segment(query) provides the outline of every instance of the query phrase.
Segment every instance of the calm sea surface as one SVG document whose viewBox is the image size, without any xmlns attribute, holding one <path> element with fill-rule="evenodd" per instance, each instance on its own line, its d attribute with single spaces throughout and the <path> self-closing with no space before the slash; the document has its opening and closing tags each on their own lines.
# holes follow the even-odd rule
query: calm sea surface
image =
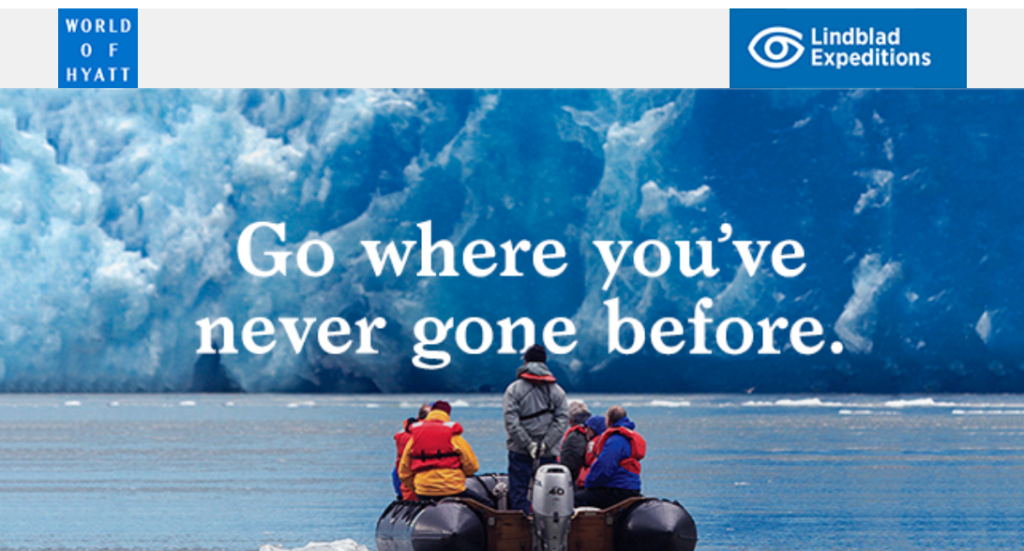
<svg viewBox="0 0 1024 551">
<path fill-rule="evenodd" d="M 374 523 L 391 498 L 390 473 L 394 460 L 392 435 L 428 396 L 164 395 L 0 395 L 0 549 L 225 549 L 254 551 L 267 543 L 295 549 L 311 542 L 350 539 L 373 548 Z M 678 499 L 697 520 L 701 550 L 1024 549 L 1024 396 L 905 396 L 581 395 L 596 413 L 617 402 L 625 405 L 650 445 L 643 473 L 644 494 Z M 483 473 L 506 470 L 499 395 L 446 395 L 480 459 Z"/>
</svg>

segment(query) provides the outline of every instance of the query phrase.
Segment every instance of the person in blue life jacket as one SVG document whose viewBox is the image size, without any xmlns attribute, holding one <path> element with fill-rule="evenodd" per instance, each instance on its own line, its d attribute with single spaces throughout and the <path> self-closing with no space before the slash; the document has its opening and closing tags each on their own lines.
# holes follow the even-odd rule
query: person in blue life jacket
<svg viewBox="0 0 1024 551">
<path fill-rule="evenodd" d="M 568 406 L 564 390 L 556 383 L 556 379 L 546 365 L 546 351 L 543 346 L 535 344 L 527 349 L 523 356 L 524 364 L 517 369 L 517 377 L 507 388 L 503 397 L 503 416 L 507 435 L 509 491 L 509 508 L 530 514 L 531 510 L 527 492 L 534 470 L 541 465 L 555 463 L 559 454 L 561 440 L 569 424 Z"/>
<path fill-rule="evenodd" d="M 616 405 L 608 409 L 606 416 L 607 428 L 597 441 L 594 448 L 595 460 L 584 482 L 585 489 L 575 495 L 576 506 L 589 506 L 604 509 L 632 497 L 641 496 L 640 462 L 646 454 L 646 442 L 640 434 L 635 431 L 636 425 L 628 417 L 624 407 Z"/>
<path fill-rule="evenodd" d="M 583 464 L 578 474 L 574 479 L 576 488 L 581 489 L 585 488 L 585 481 L 596 459 L 595 448 L 600 436 L 603 434 L 606 429 L 605 417 L 601 416 L 591 416 L 585 423 L 587 441 Z"/>
</svg>

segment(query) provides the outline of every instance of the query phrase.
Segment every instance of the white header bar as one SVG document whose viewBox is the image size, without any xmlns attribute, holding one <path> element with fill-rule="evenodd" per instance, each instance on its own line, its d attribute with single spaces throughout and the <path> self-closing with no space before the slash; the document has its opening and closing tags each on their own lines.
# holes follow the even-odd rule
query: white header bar
<svg viewBox="0 0 1024 551">
<path fill-rule="evenodd" d="M 608 11 L 452 10 L 408 10 L 240 11 L 144 10 L 140 11 L 140 87 L 444 87 L 505 88 L 628 87 L 633 88 L 728 87 L 728 12 L 722 10 Z"/>
<path fill-rule="evenodd" d="M 240 11 L 258 9 L 438 9 L 442 10 L 455 9 L 481 10 L 500 9 L 524 9 L 531 10 L 572 9 L 581 11 L 614 9 L 619 10 L 708 9 L 727 10 L 731 8 L 815 9 L 828 8 L 872 9 L 898 8 L 935 9 L 965 9 L 964 2 L 948 0 L 904 0 L 896 2 L 877 0 L 837 2 L 824 3 L 819 0 L 787 0 L 766 5 L 764 1 L 750 0 L 731 1 L 721 0 L 690 0 L 683 5 L 677 0 L 292 0 L 284 3 L 264 0 L 114 0 L 5 0 L 4 8 L 115 8 L 146 9 L 235 9 Z M 971 3 L 970 9 L 987 8 L 1005 8 L 1007 2 L 995 0 L 980 0 Z"/>
<path fill-rule="evenodd" d="M 594 88 L 724 88 L 729 86 L 729 11 L 725 9 L 570 10 L 432 9 L 410 10 L 373 9 L 291 10 L 143 9 L 139 11 L 139 88 L 260 87 Z M 0 87 L 53 88 L 58 84 L 57 9 L 6 10 L 0 12 Z M 1024 10 L 968 10 L 968 87 L 1024 87 L 1024 71 L 1012 70 L 1018 53 L 1024 49 Z M 297 1 L 298 6 L 316 3 Z"/>
</svg>

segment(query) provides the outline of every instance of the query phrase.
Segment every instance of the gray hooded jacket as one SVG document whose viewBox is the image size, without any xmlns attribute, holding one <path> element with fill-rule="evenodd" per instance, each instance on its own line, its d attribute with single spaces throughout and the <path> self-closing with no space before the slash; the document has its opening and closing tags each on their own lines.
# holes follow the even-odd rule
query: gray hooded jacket
<svg viewBox="0 0 1024 551">
<path fill-rule="evenodd" d="M 564 390 L 556 383 L 550 371 L 544 363 L 532 362 L 519 367 L 517 371 L 517 379 L 506 388 L 503 400 L 503 409 L 505 426 L 508 434 L 507 446 L 508 450 L 529 456 L 529 446 L 531 442 L 543 443 L 545 447 L 544 457 L 554 457 L 558 455 L 561 440 L 569 424 L 568 405 Z M 521 378 L 524 373 L 528 376 L 550 378 L 550 382 L 532 381 Z"/>
</svg>

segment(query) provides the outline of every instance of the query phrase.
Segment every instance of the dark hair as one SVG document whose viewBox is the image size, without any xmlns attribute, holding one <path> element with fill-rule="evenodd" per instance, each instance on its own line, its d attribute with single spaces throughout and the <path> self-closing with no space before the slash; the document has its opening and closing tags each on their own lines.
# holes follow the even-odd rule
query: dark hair
<svg viewBox="0 0 1024 551">
<path fill-rule="evenodd" d="M 431 404 L 427 403 L 423 403 L 418 411 L 417 418 L 419 420 L 425 420 L 431 410 Z"/>
<path fill-rule="evenodd" d="M 607 420 L 607 424 L 609 427 L 613 425 L 623 418 L 627 417 L 627 413 L 623 407 L 618 405 L 612 405 L 607 411 L 606 416 Z"/>
<path fill-rule="evenodd" d="M 536 344 L 532 344 L 526 351 L 523 356 L 524 362 L 528 363 L 533 362 L 546 363 L 546 350 L 542 345 Z"/>
</svg>

